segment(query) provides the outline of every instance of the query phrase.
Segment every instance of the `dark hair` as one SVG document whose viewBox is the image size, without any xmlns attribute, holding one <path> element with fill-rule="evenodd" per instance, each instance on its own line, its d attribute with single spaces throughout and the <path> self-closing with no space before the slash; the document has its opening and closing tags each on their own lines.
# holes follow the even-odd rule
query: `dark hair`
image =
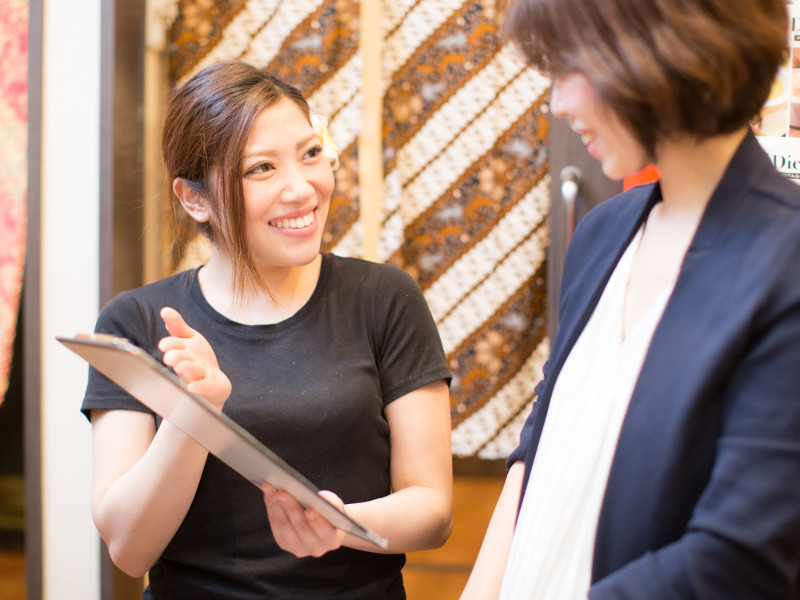
<svg viewBox="0 0 800 600">
<path fill-rule="evenodd" d="M 285 98 L 291 99 L 309 118 L 309 105 L 300 91 L 262 69 L 240 61 L 222 61 L 206 67 L 170 93 L 167 103 L 162 139 L 162 151 L 169 182 L 180 177 L 207 202 L 210 215 L 209 222 L 198 225 L 232 261 L 235 273 L 234 290 L 241 297 L 241 292 L 260 289 L 269 294 L 269 289 L 252 261 L 247 242 L 244 214 L 244 197 L 242 181 L 242 162 L 246 144 L 255 120 L 263 111 Z M 174 235 L 170 245 L 173 265 L 180 259 L 183 249 L 195 231 L 192 219 L 186 213 L 174 193 L 170 193 L 174 222 Z"/>
<path fill-rule="evenodd" d="M 659 141 L 685 132 L 703 138 L 734 131 L 749 123 L 766 101 L 779 67 L 788 57 L 788 14 L 783 0 L 515 0 L 506 16 L 506 33 L 531 66 L 555 76 L 579 72 L 590 80 L 601 98 L 631 131 L 653 158 Z"/>
</svg>

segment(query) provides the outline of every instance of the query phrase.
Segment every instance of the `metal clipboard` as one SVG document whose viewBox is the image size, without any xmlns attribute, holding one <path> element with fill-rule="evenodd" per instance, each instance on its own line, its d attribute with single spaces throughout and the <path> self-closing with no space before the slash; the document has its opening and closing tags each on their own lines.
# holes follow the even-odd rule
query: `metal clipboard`
<svg viewBox="0 0 800 600">
<path fill-rule="evenodd" d="M 259 488 L 266 482 L 289 493 L 304 506 L 313 509 L 337 527 L 383 548 L 387 548 L 387 541 L 376 533 L 361 525 L 318 494 L 318 488 L 228 416 L 219 412 L 202 397 L 189 391 L 174 373 L 143 350 L 125 338 L 99 334 L 70 337 L 57 336 L 56 339 L 142 403 L 191 437 Z"/>
</svg>

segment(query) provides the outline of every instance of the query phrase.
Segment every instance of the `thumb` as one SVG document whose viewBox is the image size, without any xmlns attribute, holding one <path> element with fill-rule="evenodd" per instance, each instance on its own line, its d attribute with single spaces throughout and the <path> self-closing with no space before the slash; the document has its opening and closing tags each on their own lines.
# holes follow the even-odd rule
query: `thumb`
<svg viewBox="0 0 800 600">
<path fill-rule="evenodd" d="M 341 510 L 344 510 L 345 504 L 338 495 L 331 491 L 327 490 L 322 490 L 318 492 L 319 496 L 320 496 Z"/>
</svg>

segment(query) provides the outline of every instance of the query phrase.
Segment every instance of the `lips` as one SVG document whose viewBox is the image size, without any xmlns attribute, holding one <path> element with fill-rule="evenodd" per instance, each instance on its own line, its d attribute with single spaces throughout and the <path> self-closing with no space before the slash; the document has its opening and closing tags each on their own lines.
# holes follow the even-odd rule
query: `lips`
<svg viewBox="0 0 800 600">
<path fill-rule="evenodd" d="M 584 145 L 589 145 L 593 141 L 595 136 L 591 131 L 580 128 L 575 127 L 572 123 L 570 123 L 571 129 L 577 134 L 581 137 L 581 140 Z"/>
<path fill-rule="evenodd" d="M 573 131 L 579 135 L 590 156 L 594 156 L 595 154 L 596 145 L 594 144 L 596 137 L 594 133 L 590 131 L 579 129 L 573 128 Z"/>
<path fill-rule="evenodd" d="M 286 229 L 301 229 L 309 226 L 313 224 L 315 219 L 313 210 L 300 217 L 275 219 L 275 220 L 269 222 L 270 225 L 276 227 Z"/>
</svg>

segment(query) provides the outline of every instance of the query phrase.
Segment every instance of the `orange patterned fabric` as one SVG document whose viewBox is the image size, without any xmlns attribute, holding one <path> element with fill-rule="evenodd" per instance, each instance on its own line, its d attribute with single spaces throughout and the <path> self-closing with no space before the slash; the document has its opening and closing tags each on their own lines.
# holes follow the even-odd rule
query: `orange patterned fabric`
<svg viewBox="0 0 800 600">
<path fill-rule="evenodd" d="M 3 210 L 0 214 L 0 318 L 0 403 L 4 397 L 7 387 L 21 289 L 25 249 L 26 219 L 27 163 L 27 43 L 28 3 L 23 0 L 0 0 L 0 206 Z"/>
<path fill-rule="evenodd" d="M 503 459 L 517 443 L 519 431 L 534 399 L 533 388 L 549 349 L 546 328 L 546 246 L 548 237 L 547 80 L 523 65 L 512 50 L 501 42 L 502 10 L 501 0 L 392 0 L 382 2 L 382 61 L 384 190 L 381 201 L 380 259 L 400 266 L 417 278 L 436 319 L 454 377 L 451 392 L 454 454 Z M 307 0 L 299 3 L 276 0 L 180 0 L 171 32 L 169 61 L 174 82 L 182 81 L 207 64 L 224 58 L 240 58 L 266 66 L 304 91 L 313 109 L 329 118 L 331 136 L 342 152 L 323 250 L 343 255 L 360 256 L 362 240 L 359 218 L 357 146 L 360 127 L 362 59 L 358 41 L 359 4 L 357 0 Z"/>
</svg>

